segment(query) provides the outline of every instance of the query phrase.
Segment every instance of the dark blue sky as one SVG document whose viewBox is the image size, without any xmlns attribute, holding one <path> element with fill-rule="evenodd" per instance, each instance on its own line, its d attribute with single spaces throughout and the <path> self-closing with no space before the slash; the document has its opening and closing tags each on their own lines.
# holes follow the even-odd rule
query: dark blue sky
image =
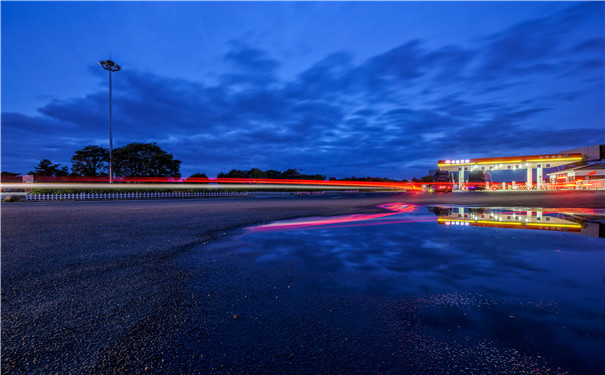
<svg viewBox="0 0 605 375">
<path fill-rule="evenodd" d="M 27 173 L 44 157 L 66 165 L 75 151 L 89 144 L 108 146 L 108 76 L 96 62 L 110 56 L 124 68 L 114 75 L 114 147 L 133 142 L 155 142 L 182 161 L 183 176 L 200 171 L 212 176 L 232 168 L 302 169 L 303 173 L 319 173 L 331 176 L 385 176 L 399 179 L 425 175 L 437 160 L 551 152 L 605 142 L 604 98 L 604 2 L 390 2 L 368 3 L 330 2 L 170 2 L 2 2 L 2 71 L 2 170 Z"/>
</svg>

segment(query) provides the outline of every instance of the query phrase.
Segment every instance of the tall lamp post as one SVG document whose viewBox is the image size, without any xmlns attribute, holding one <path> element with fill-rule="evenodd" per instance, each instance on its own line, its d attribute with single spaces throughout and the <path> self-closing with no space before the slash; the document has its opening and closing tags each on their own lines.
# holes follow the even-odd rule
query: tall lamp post
<svg viewBox="0 0 605 375">
<path fill-rule="evenodd" d="M 109 183 L 113 183 L 112 162 L 112 151 L 113 147 L 112 132 L 112 72 L 116 72 L 121 70 L 121 67 L 113 61 L 109 59 L 110 60 L 100 61 L 99 64 L 102 68 L 109 71 Z"/>
</svg>

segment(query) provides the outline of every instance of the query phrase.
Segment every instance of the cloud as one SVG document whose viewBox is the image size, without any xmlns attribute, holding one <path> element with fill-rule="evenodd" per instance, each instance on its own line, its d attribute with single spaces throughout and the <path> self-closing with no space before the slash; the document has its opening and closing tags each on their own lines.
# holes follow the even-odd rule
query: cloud
<svg viewBox="0 0 605 375">
<path fill-rule="evenodd" d="M 585 37 L 583 26 L 592 23 L 596 23 L 595 30 L 600 27 L 602 34 L 603 20 L 603 3 L 585 3 L 568 7 L 557 13 L 540 18 L 522 22 L 508 29 L 488 36 L 481 51 L 482 60 L 473 80 L 483 81 L 512 79 L 519 75 L 523 75 L 556 73 L 567 70 L 566 66 L 578 58 L 578 52 L 603 54 L 602 38 L 597 38 L 593 35 Z"/>
<path fill-rule="evenodd" d="M 233 168 L 301 168 L 307 173 L 319 173 L 337 177 L 372 175 L 400 178 L 424 175 L 438 159 L 466 155 L 473 157 L 556 151 L 560 149 L 592 144 L 602 137 L 602 108 L 592 111 L 597 127 L 577 126 L 573 119 L 554 117 L 558 110 L 585 112 L 589 102 L 603 102 L 603 90 L 587 90 L 586 82 L 601 88 L 603 84 L 603 38 L 591 32 L 592 26 L 604 22 L 593 12 L 603 4 L 572 5 L 564 11 L 521 23 L 477 41 L 472 47 L 453 45 L 432 48 L 427 41 L 410 40 L 356 64 L 352 52 L 343 51 L 331 53 L 289 79 L 279 78 L 279 69 L 288 61 L 280 61 L 260 45 L 232 42 L 224 57 L 225 71 L 215 83 L 169 77 L 134 69 L 122 70 L 113 82 L 113 126 L 115 147 L 132 142 L 156 142 L 181 161 L 183 174 L 202 171 L 210 175 Z M 27 173 L 42 157 L 66 164 L 75 150 L 90 144 L 107 145 L 108 121 L 107 77 L 96 73 L 101 81 L 98 89 L 88 95 L 67 100 L 53 100 L 39 109 L 38 116 L 2 113 L 2 168 Z"/>
<path fill-rule="evenodd" d="M 278 61 L 270 57 L 268 53 L 261 49 L 249 46 L 239 41 L 230 42 L 231 48 L 224 57 L 226 62 L 230 63 L 234 69 L 228 73 L 221 76 L 223 85 L 268 85 L 276 81 L 276 71 L 280 64 Z"/>
<path fill-rule="evenodd" d="M 269 57 L 267 53 L 263 50 L 246 45 L 239 42 L 232 42 L 232 48 L 225 56 L 226 60 L 233 63 L 238 67 L 248 71 L 261 72 L 273 71 L 280 65 L 277 61 Z"/>
</svg>

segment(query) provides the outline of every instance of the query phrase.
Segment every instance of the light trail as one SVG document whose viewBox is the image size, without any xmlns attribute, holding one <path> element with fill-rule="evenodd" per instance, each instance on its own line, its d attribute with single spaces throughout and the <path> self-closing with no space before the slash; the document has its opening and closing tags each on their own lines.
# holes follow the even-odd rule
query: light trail
<svg viewBox="0 0 605 375">
<path fill-rule="evenodd" d="M 332 217 L 330 218 L 318 218 L 298 219 L 283 221 L 279 221 L 269 224 L 254 226 L 247 229 L 252 232 L 269 231 L 281 231 L 303 229 L 317 229 L 326 227 L 335 228 L 339 228 L 360 226 L 389 224 L 409 222 L 416 222 L 420 220 L 408 219 L 401 219 L 394 221 L 389 221 L 367 222 L 372 220 L 383 219 L 391 216 L 415 211 L 418 207 L 417 205 L 409 205 L 404 203 L 397 202 L 380 205 L 378 207 L 386 209 L 392 212 L 373 214 L 358 214 Z M 421 221 L 434 221 L 437 219 L 432 217 Z"/>
<path fill-rule="evenodd" d="M 357 218 L 347 221 L 345 217 L 338 223 L 319 220 L 314 223 L 310 223 L 306 225 L 286 224 L 276 225 L 272 227 L 252 227 L 247 229 L 252 232 L 279 231 L 304 230 L 310 230 L 332 228 L 346 228 L 370 226 L 381 226 L 393 224 L 415 223 L 428 222 L 437 222 L 437 217 L 419 217 L 415 219 L 384 220 L 376 221 L 371 221 L 377 218 L 369 217 L 367 218 Z"/>
<path fill-rule="evenodd" d="M 225 189 L 236 189 L 240 190 L 247 189 L 301 189 L 324 190 L 343 190 L 352 188 L 362 190 L 390 189 L 403 191 L 408 190 L 417 190 L 421 189 L 412 186 L 408 187 L 397 186 L 371 185 L 337 184 L 318 184 L 302 183 L 284 183 L 242 184 L 188 184 L 184 183 L 166 184 L 153 183 L 137 184 L 120 184 L 98 183 L 9 183 L 0 185 L 1 189 L 95 189 L 118 190 L 148 190 L 152 189 L 183 190 L 187 190 L 204 189 L 208 190 Z"/>
<path fill-rule="evenodd" d="M 212 178 L 170 177 L 115 177 L 111 185 L 107 177 L 92 177 L 36 176 L 36 182 L 0 182 L 0 189 L 77 189 L 122 190 L 147 190 L 156 189 L 179 190 L 191 190 L 230 189 L 240 190 L 263 189 L 296 189 L 319 190 L 344 190 L 351 189 L 370 190 L 423 191 L 430 190 L 434 186 L 442 187 L 447 186 L 457 187 L 457 183 L 449 182 L 397 182 L 320 180 L 249 178 Z M 510 182 L 490 182 L 489 190 L 526 190 L 524 182 L 515 185 Z M 461 187 L 465 189 L 472 187 L 488 188 L 486 182 L 464 182 Z M 576 187 L 575 182 L 551 184 L 556 189 Z"/>
<path fill-rule="evenodd" d="M 415 190 L 422 190 L 422 187 L 417 186 L 413 183 L 393 182 L 349 181 L 336 181 L 289 179 L 259 179 L 237 178 L 185 178 L 163 177 L 116 177 L 113 184 L 108 183 L 108 177 L 37 177 L 38 182 L 30 183 L 4 183 L 0 184 L 1 189 L 83 189 L 130 190 L 164 189 L 177 190 L 204 189 L 299 189 L 328 190 L 358 189 L 367 190 L 385 189 L 402 191 Z"/>
</svg>

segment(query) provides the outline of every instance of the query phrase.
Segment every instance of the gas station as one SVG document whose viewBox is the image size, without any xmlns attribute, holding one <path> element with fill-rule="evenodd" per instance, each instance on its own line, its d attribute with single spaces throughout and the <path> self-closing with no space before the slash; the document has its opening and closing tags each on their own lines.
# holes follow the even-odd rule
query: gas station
<svg viewBox="0 0 605 375">
<path fill-rule="evenodd" d="M 533 177 L 533 171 L 536 170 L 536 190 L 542 190 L 544 186 L 544 169 L 562 166 L 582 160 L 582 153 L 562 153 L 535 155 L 503 157 L 466 159 L 458 159 L 438 160 L 438 169 L 458 174 L 457 188 L 460 189 L 465 185 L 465 175 L 473 171 L 485 171 L 483 172 L 502 170 L 526 170 L 527 177 L 526 182 L 526 189 L 530 190 L 534 188 Z M 489 189 L 489 182 L 487 182 L 485 187 Z"/>
</svg>

